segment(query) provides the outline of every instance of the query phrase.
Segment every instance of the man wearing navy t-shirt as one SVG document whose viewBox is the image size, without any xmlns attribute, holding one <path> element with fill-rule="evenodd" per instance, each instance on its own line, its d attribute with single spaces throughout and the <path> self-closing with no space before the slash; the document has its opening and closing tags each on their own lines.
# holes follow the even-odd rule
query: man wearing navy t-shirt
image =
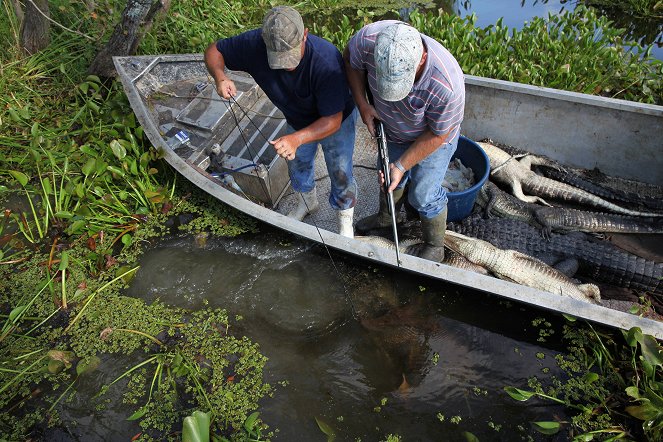
<svg viewBox="0 0 663 442">
<path fill-rule="evenodd" d="M 212 43 L 205 52 L 205 62 L 209 72 L 214 78 L 219 95 L 226 99 L 236 94 L 235 84 L 225 73 L 225 68 L 249 73 L 270 99 L 283 113 L 288 124 L 287 134 L 270 142 L 280 156 L 287 160 L 292 187 L 299 194 L 298 205 L 287 215 L 301 221 L 308 214 L 318 209 L 313 166 L 318 144 L 322 147 L 331 183 L 330 204 L 338 213 L 339 234 L 353 237 L 352 219 L 357 197 L 357 187 L 352 170 L 352 157 L 354 148 L 356 112 L 344 72 L 344 65 L 340 52 L 332 43 L 309 33 L 297 11 L 287 6 L 279 6 L 272 9 L 264 16 L 263 27 Z"/>
</svg>

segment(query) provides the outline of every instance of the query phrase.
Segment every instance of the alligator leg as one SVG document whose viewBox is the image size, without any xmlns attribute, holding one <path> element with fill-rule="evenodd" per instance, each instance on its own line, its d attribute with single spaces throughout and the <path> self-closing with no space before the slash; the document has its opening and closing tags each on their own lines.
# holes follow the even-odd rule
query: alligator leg
<svg viewBox="0 0 663 442">
<path fill-rule="evenodd" d="M 536 203 L 538 202 L 547 206 L 552 206 L 541 198 L 537 196 L 529 196 L 524 194 L 522 187 L 521 181 L 517 180 L 518 179 L 514 179 L 510 181 L 510 185 L 513 195 L 522 201 L 532 203 Z"/>
</svg>

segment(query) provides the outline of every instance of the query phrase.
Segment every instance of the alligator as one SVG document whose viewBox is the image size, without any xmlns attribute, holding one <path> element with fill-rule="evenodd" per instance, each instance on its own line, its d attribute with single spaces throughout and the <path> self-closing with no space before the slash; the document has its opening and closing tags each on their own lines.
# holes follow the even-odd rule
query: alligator
<svg viewBox="0 0 663 442">
<path fill-rule="evenodd" d="M 500 279 L 511 281 L 530 287 L 580 300 L 596 303 L 601 299 L 598 287 L 593 284 L 577 284 L 564 274 L 538 259 L 523 253 L 509 249 L 505 250 L 497 247 L 486 241 L 466 236 L 449 230 L 445 236 L 445 245 L 474 263 L 486 268 Z"/>
<path fill-rule="evenodd" d="M 446 250 L 444 259 L 442 263 L 454 267 L 472 271 L 482 274 L 487 275 L 488 271 L 484 268 L 471 262 L 461 255 L 453 251 Z M 389 239 L 376 235 L 370 235 L 368 236 L 355 236 L 355 239 L 367 243 L 391 250 L 395 250 L 395 243 Z M 422 243 L 421 239 L 411 238 L 399 242 L 399 252 L 410 254 L 411 247 L 417 244 Z"/>
<path fill-rule="evenodd" d="M 587 191 L 605 199 L 614 201 L 621 204 L 626 204 L 636 207 L 640 210 L 647 210 L 659 212 L 663 211 L 663 198 L 659 198 L 647 196 L 645 192 L 641 194 L 626 190 L 608 187 L 606 182 L 603 184 L 597 184 L 582 177 L 587 175 L 578 172 L 574 172 L 565 168 L 538 167 L 536 170 L 544 176 L 573 186 Z"/>
<path fill-rule="evenodd" d="M 636 211 L 627 209 L 605 200 L 589 192 L 574 187 L 567 184 L 538 175 L 530 168 L 537 163 L 540 157 L 525 155 L 521 157 L 511 155 L 493 144 L 485 142 L 478 142 L 490 159 L 491 177 L 502 184 L 510 186 L 515 197 L 526 202 L 538 202 L 550 206 L 542 197 L 548 197 L 570 203 L 582 204 L 605 209 L 613 212 L 635 216 L 661 217 L 663 214 Z M 523 191 L 527 191 L 535 195 L 525 195 Z"/>
<path fill-rule="evenodd" d="M 478 206 L 483 208 L 486 217 L 494 216 L 517 219 L 528 223 L 540 229 L 544 237 L 549 238 L 552 231 L 571 231 L 625 233 L 663 233 L 663 220 L 659 218 L 634 217 L 625 215 L 595 212 L 559 207 L 547 207 L 522 201 L 503 191 L 491 181 L 487 181 L 478 193 L 476 202 Z"/>
<path fill-rule="evenodd" d="M 539 259 L 551 265 L 561 260 L 578 260 L 578 274 L 596 281 L 632 289 L 641 292 L 645 292 L 657 297 L 657 301 L 663 299 L 663 263 L 651 261 L 625 251 L 605 241 L 602 241 L 582 232 L 576 232 L 565 234 L 551 233 L 549 239 L 544 239 L 537 228 L 520 220 L 501 218 L 484 219 L 480 214 L 474 214 L 460 222 L 448 223 L 447 229 L 475 238 L 487 241 L 499 248 L 516 250 Z"/>
<path fill-rule="evenodd" d="M 381 359 L 382 367 L 385 372 L 393 376 L 393 383 L 391 388 L 402 394 L 407 394 L 411 387 L 419 385 L 428 373 L 432 364 L 433 351 L 429 343 L 430 337 L 439 333 L 439 324 L 426 308 L 420 296 L 418 301 L 411 302 L 405 305 L 392 308 L 382 315 L 375 317 L 360 317 L 360 324 L 367 332 L 368 336 L 374 340 L 376 349 L 382 350 L 374 356 Z"/>
<path fill-rule="evenodd" d="M 638 210 L 652 210 L 658 212 L 663 211 L 663 188 L 655 185 L 606 175 L 597 169 L 584 169 L 569 167 L 547 157 L 532 154 L 514 147 L 493 142 L 489 140 L 485 141 L 497 146 L 511 155 L 520 158 L 529 157 L 530 164 L 535 166 L 535 171 L 545 177 L 568 184 L 572 186 L 586 191 L 604 199 L 620 204 L 638 208 Z"/>
<path fill-rule="evenodd" d="M 445 239 L 445 246 L 449 249 L 445 254 L 444 264 L 486 275 L 491 273 L 499 278 L 516 282 L 520 284 L 546 291 L 583 300 L 598 301 L 601 297 L 597 286 L 589 284 L 578 285 L 566 274 L 574 274 L 578 266 L 573 266 L 573 271 L 565 271 L 561 268 L 551 266 L 537 259 L 513 250 L 502 250 L 495 247 L 488 242 L 466 237 L 448 230 Z M 394 250 L 396 245 L 391 241 L 380 236 L 361 236 L 356 239 L 389 249 Z M 399 244 L 399 250 L 407 254 L 411 246 L 422 241 L 415 239 L 409 239 Z M 568 266 L 569 262 L 563 261 L 561 267 Z"/>
</svg>

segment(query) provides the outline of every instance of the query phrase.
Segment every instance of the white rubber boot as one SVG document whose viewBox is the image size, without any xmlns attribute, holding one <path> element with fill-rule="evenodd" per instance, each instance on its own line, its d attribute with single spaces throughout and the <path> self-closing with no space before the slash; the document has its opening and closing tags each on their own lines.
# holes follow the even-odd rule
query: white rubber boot
<svg viewBox="0 0 663 442">
<path fill-rule="evenodd" d="M 306 215 L 313 213 L 318 210 L 319 204 L 317 198 L 317 194 L 315 186 L 311 191 L 303 193 L 298 193 L 298 205 L 293 209 L 289 212 L 287 216 L 299 220 L 297 221 L 302 221 Z"/>
<path fill-rule="evenodd" d="M 338 222 L 338 226 L 339 234 L 346 237 L 354 238 L 353 221 L 354 207 L 349 209 L 341 210 L 337 211 Z"/>
</svg>

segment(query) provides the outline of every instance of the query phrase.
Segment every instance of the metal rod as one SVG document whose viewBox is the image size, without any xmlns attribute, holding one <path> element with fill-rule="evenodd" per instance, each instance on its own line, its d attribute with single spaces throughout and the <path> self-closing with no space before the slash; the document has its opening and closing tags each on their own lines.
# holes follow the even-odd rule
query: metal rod
<svg viewBox="0 0 663 442">
<path fill-rule="evenodd" d="M 391 180 L 389 166 L 389 159 L 386 138 L 382 121 L 376 119 L 376 124 L 375 126 L 379 160 L 384 177 L 384 188 L 387 198 L 388 206 L 392 221 L 393 239 L 395 244 L 397 265 L 400 267 L 401 262 L 400 257 L 395 206 L 393 196 L 393 192 L 389 190 L 391 184 Z"/>
</svg>

